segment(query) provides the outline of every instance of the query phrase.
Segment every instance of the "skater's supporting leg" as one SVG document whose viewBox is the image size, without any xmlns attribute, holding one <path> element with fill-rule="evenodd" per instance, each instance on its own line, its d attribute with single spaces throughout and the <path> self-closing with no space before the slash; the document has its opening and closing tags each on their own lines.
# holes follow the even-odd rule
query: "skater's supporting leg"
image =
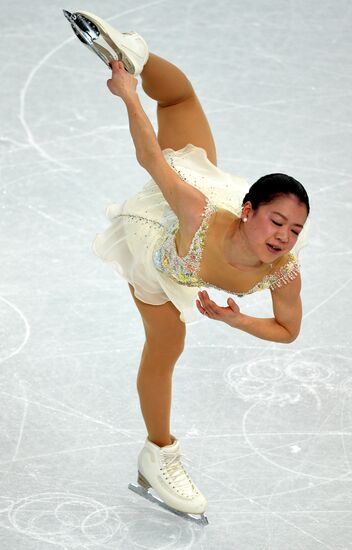
<svg viewBox="0 0 352 550">
<path fill-rule="evenodd" d="M 140 399 L 140 404 L 150 441 L 161 447 L 171 444 L 170 423 L 171 402 L 172 394 L 172 377 L 174 366 L 184 347 L 185 325 L 179 318 L 179 312 L 171 302 L 158 306 L 151 305 L 143 303 L 135 297 L 133 287 L 129 285 L 133 297 L 142 317 L 146 338 L 137 379 L 137 387 Z"/>
<path fill-rule="evenodd" d="M 143 89 L 150 97 L 158 102 L 157 110 L 158 126 L 158 140 L 162 149 L 170 147 L 176 150 L 182 148 L 189 143 L 205 149 L 209 160 L 216 165 L 216 151 L 214 141 L 209 124 L 200 103 L 190 82 L 184 73 L 174 65 L 151 52 L 141 74 Z"/>
</svg>

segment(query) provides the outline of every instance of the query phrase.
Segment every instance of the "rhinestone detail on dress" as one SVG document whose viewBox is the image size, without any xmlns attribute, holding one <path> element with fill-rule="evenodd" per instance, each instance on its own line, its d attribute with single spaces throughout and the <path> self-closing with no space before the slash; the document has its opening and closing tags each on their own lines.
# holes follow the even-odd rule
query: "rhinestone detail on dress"
<svg viewBox="0 0 352 550">
<path fill-rule="evenodd" d="M 203 219 L 200 226 L 194 235 L 187 256 L 179 257 L 176 250 L 175 237 L 179 227 L 178 219 L 167 232 L 162 241 L 156 249 L 153 256 L 154 263 L 158 270 L 166 273 L 176 280 L 179 284 L 183 284 L 187 286 L 204 286 L 198 275 L 205 242 L 205 238 L 208 227 L 208 222 L 211 215 L 216 211 L 216 207 L 207 199 L 202 215 Z"/>
</svg>

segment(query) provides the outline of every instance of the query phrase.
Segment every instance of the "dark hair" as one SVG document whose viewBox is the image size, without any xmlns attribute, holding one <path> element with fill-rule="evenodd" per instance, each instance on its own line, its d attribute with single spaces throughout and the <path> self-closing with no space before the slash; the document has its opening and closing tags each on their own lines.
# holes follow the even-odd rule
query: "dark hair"
<svg viewBox="0 0 352 550">
<path fill-rule="evenodd" d="M 251 202 L 253 210 L 256 210 L 260 205 L 269 203 L 278 196 L 295 195 L 300 202 L 305 204 L 307 209 L 307 215 L 310 211 L 310 208 L 308 196 L 306 191 L 302 184 L 292 177 L 281 173 L 275 173 L 266 175 L 258 179 L 251 187 L 243 199 L 242 206 L 248 201 Z"/>
</svg>

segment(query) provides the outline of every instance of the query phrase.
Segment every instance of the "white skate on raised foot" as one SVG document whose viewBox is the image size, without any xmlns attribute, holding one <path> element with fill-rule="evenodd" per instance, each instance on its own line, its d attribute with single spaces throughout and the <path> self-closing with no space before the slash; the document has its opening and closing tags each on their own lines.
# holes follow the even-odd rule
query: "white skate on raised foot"
<svg viewBox="0 0 352 550">
<path fill-rule="evenodd" d="M 110 63 L 115 60 L 120 60 L 128 72 L 136 76 L 140 74 L 149 56 L 148 46 L 143 38 L 135 32 L 121 33 L 104 20 L 89 12 L 85 11 L 81 11 L 74 13 L 63 10 L 64 15 L 71 25 L 74 32 L 83 44 L 90 49 L 103 60 L 106 65 L 110 68 Z"/>
<path fill-rule="evenodd" d="M 209 523 L 204 513 L 207 506 L 207 500 L 198 489 L 186 471 L 181 461 L 180 444 L 175 437 L 172 444 L 164 447 L 159 447 L 147 438 L 144 446 L 138 457 L 138 485 L 129 483 L 128 488 L 137 494 L 171 512 L 197 524 L 205 525 Z M 152 495 L 152 490 L 159 496 Z"/>
</svg>

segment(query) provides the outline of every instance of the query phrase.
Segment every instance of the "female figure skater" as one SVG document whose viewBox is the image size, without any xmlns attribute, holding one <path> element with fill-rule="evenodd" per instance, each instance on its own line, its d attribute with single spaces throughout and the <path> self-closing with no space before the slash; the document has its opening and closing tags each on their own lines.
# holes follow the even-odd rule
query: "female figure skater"
<svg viewBox="0 0 352 550">
<path fill-rule="evenodd" d="M 284 343 L 293 342 L 299 333 L 302 313 L 300 295 L 301 284 L 297 254 L 305 240 L 309 203 L 306 191 L 298 181 L 284 174 L 273 174 L 262 177 L 249 189 L 244 179 L 222 172 L 216 165 L 216 149 L 209 125 L 190 81 L 177 67 L 149 51 L 144 39 L 136 33 L 120 33 L 98 17 L 87 12 L 79 12 L 85 25 L 90 26 L 104 39 L 104 46 L 95 43 L 98 53 L 112 67 L 112 76 L 106 83 L 111 93 L 121 98 L 126 107 L 138 162 L 153 178 L 140 192 L 121 205 L 111 204 L 106 213 L 112 224 L 102 233 L 97 235 L 93 245 L 94 252 L 118 271 L 128 281 L 131 294 L 143 320 L 145 339 L 137 381 L 140 403 L 148 435 L 138 458 L 138 484 L 143 489 L 152 488 L 172 510 L 188 515 L 201 514 L 202 519 L 208 502 L 191 479 L 181 461 L 180 443 L 170 432 L 171 387 L 173 369 L 184 347 L 186 323 L 194 320 L 195 302 L 200 313 L 212 320 L 221 321 L 261 339 Z M 201 287 L 214 287 L 239 296 L 267 288 L 271 290 L 274 318 L 257 318 L 242 314 L 236 302 L 229 297 L 227 307 L 219 307 Z M 158 133 L 157 137 L 140 103 L 137 91 L 137 75 L 141 76 L 143 91 L 157 102 Z"/>
</svg>

